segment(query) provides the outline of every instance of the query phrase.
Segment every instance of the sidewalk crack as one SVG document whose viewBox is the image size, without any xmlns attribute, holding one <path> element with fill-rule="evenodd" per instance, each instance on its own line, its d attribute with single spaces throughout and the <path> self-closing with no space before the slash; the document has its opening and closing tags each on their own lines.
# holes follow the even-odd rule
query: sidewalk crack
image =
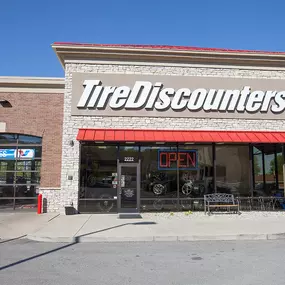
<svg viewBox="0 0 285 285">
<path fill-rule="evenodd" d="M 60 216 L 60 214 L 58 214 L 48 220 L 48 223 L 54 219 Z"/>
<path fill-rule="evenodd" d="M 73 236 L 76 237 L 78 233 L 85 225 L 90 219 L 92 215 L 89 216 L 89 217 L 78 230 Z"/>
</svg>

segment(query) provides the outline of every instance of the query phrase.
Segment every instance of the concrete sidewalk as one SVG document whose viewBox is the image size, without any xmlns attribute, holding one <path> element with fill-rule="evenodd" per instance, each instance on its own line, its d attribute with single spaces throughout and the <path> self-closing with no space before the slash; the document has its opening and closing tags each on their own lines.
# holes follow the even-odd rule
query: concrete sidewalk
<svg viewBox="0 0 285 285">
<path fill-rule="evenodd" d="M 39 231 L 42 228 L 46 227 L 48 223 L 58 216 L 60 214 L 52 213 L 42 215 L 38 215 L 34 212 L 0 212 L 0 244 L 2 240 L 8 240 L 12 239 L 25 238 L 29 234 Z"/>
<path fill-rule="evenodd" d="M 70 216 L 61 215 L 46 223 L 45 226 L 27 235 L 27 238 L 38 241 L 53 242 L 108 242 L 131 241 L 177 241 L 212 240 L 254 240 L 285 239 L 285 212 L 247 212 L 240 215 L 214 215 L 208 216 L 203 213 L 194 213 L 188 215 L 184 213 L 142 213 L 142 219 L 118 219 L 118 215 L 89 215 L 85 214 Z"/>
</svg>

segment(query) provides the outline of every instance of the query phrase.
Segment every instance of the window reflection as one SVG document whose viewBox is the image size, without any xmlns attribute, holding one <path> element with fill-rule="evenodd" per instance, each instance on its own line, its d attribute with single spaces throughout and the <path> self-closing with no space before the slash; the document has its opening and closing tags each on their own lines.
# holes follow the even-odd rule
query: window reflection
<svg viewBox="0 0 285 285">
<path fill-rule="evenodd" d="M 147 147 L 145 146 L 141 148 L 141 198 L 149 198 L 153 197 L 160 198 L 177 198 L 177 162 L 174 156 L 177 154 L 177 147 L 163 147 L 151 146 Z"/>
<path fill-rule="evenodd" d="M 80 211 L 105 212 L 109 212 L 116 211 L 117 207 L 117 203 L 115 199 L 117 195 L 117 187 L 113 182 L 117 174 L 117 146 L 102 146 L 82 145 L 81 160 L 80 191 L 79 199 L 94 199 L 93 202 L 80 202 Z"/>
<path fill-rule="evenodd" d="M 264 158 L 265 178 L 265 184 L 264 193 L 266 196 L 270 196 L 273 195 L 276 189 L 276 184 L 275 165 L 275 159 L 274 150 L 269 150 L 268 153 L 264 153 Z"/>
<path fill-rule="evenodd" d="M 181 197 L 197 197 L 202 198 L 206 194 L 214 192 L 213 183 L 213 164 L 212 145 L 190 145 L 188 146 L 179 146 L 179 151 L 182 155 L 182 157 L 185 157 L 184 153 L 186 153 L 190 162 L 186 162 L 187 168 L 179 167 L 180 189 Z M 189 153 L 194 152 L 196 156 L 196 163 L 195 167 L 190 167 L 191 159 L 188 157 Z"/>
<path fill-rule="evenodd" d="M 18 205 L 15 204 L 15 197 L 20 197 L 24 199 L 30 199 L 36 196 L 37 192 L 36 189 L 40 182 L 40 178 L 41 156 L 42 150 L 41 146 L 32 146 L 35 144 L 41 144 L 42 139 L 39 137 L 15 134 L 0 134 L 0 208 L 11 206 L 11 200 L 14 208 Z M 7 197 L 11 197 L 10 203 L 3 202 L 5 198 L 8 202 Z M 25 143 L 25 146 L 20 145 Z M 24 202 L 26 201 L 22 200 L 20 201 Z"/>
<path fill-rule="evenodd" d="M 267 144 L 262 144 L 253 146 L 254 175 L 254 196 L 273 196 L 278 193 L 283 195 L 282 190 L 284 189 L 283 176 L 283 158 L 281 145 Z"/>
<path fill-rule="evenodd" d="M 31 136 L 23 135 L 19 135 L 18 139 L 18 143 L 21 144 L 41 144 L 41 138 L 39 137 Z"/>
<path fill-rule="evenodd" d="M 234 194 L 236 196 L 250 196 L 250 180 L 249 157 L 249 145 L 222 145 L 216 147 L 216 180 L 217 192 Z"/>
<path fill-rule="evenodd" d="M 278 184 L 278 189 L 280 190 L 284 190 L 284 186 L 283 169 L 284 159 L 283 157 L 281 145 L 277 145 L 276 148 L 277 166 Z"/>
<path fill-rule="evenodd" d="M 10 134 L 4 133 L 6 134 L 0 134 L 0 144 L 15 144 L 13 145 L 20 144 L 41 144 L 42 142 L 42 138 L 40 137 L 27 135 L 17 134 Z"/>
<path fill-rule="evenodd" d="M 253 192 L 254 197 L 255 196 L 261 196 L 263 195 L 264 181 L 263 160 L 263 155 L 261 149 L 256 147 L 253 147 L 253 162 L 254 180 L 255 184 Z"/>
<path fill-rule="evenodd" d="M 16 134 L 0 134 L 0 144 L 9 144 L 13 143 L 15 144 L 17 143 L 18 135 Z"/>
<path fill-rule="evenodd" d="M 122 163 L 141 162 L 141 183 L 140 194 L 142 210 L 157 210 L 194 209 L 203 209 L 203 195 L 214 192 L 213 148 L 211 144 L 168 145 L 132 145 L 114 146 L 83 144 L 81 149 L 80 202 L 80 211 L 101 212 L 117 212 L 117 159 Z M 283 159 L 280 145 L 267 145 L 255 145 L 253 149 L 253 161 L 254 185 L 253 194 L 251 190 L 251 173 L 249 155 L 249 145 L 216 145 L 216 182 L 217 192 L 230 193 L 240 197 L 257 196 L 272 196 L 279 183 L 279 188 L 283 187 L 283 180 L 282 169 Z M 27 164 L 28 169 L 37 167 Z M 23 166 L 18 170 L 19 174 L 23 170 Z M 123 160 L 128 157 L 128 161 Z"/>
</svg>

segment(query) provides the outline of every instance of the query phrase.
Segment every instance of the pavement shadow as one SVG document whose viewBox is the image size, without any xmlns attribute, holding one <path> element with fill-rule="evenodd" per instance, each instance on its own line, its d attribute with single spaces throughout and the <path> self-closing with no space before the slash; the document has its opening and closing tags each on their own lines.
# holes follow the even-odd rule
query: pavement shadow
<svg viewBox="0 0 285 285">
<path fill-rule="evenodd" d="M 103 229 L 77 236 L 75 236 L 74 241 L 75 242 L 69 243 L 64 245 L 48 251 L 23 259 L 20 260 L 1 267 L 0 266 L 0 271 L 6 269 L 38 258 L 52 253 L 55 252 L 71 247 L 79 243 L 80 243 L 80 238 L 83 237 L 93 234 L 94 234 L 110 230 L 128 225 L 150 225 L 157 224 L 154 222 L 136 222 L 132 223 L 126 223 L 119 225 Z M 19 239 L 18 237 L 12 240 L 14 240 Z"/>
<path fill-rule="evenodd" d="M 80 243 L 80 239 L 83 237 L 87 237 L 86 236 L 102 232 L 110 230 L 117 228 L 118 228 L 128 225 L 150 225 L 157 224 L 154 222 L 135 222 L 133 223 L 126 223 L 119 225 L 111 227 L 106 228 L 101 230 L 99 230 L 92 232 L 87 233 L 82 235 L 76 236 L 75 235 L 75 239 L 76 243 Z"/>
<path fill-rule="evenodd" d="M 15 238 L 10 239 L 6 239 L 2 241 L 0 241 L 0 245 L 1 244 L 13 241 L 26 237 L 27 235 L 26 234 Z"/>
</svg>

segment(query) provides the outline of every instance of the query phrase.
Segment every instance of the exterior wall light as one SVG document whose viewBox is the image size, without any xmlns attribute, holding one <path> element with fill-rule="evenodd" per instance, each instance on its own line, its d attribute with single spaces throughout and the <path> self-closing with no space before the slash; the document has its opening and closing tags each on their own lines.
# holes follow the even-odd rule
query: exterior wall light
<svg viewBox="0 0 285 285">
<path fill-rule="evenodd" d="M 0 105 L 5 108 L 9 108 L 12 107 L 11 103 L 8 101 L 4 99 L 0 99 Z"/>
<path fill-rule="evenodd" d="M 69 144 L 72 148 L 74 146 L 74 142 L 75 141 L 71 140 L 70 139 Z"/>
</svg>

